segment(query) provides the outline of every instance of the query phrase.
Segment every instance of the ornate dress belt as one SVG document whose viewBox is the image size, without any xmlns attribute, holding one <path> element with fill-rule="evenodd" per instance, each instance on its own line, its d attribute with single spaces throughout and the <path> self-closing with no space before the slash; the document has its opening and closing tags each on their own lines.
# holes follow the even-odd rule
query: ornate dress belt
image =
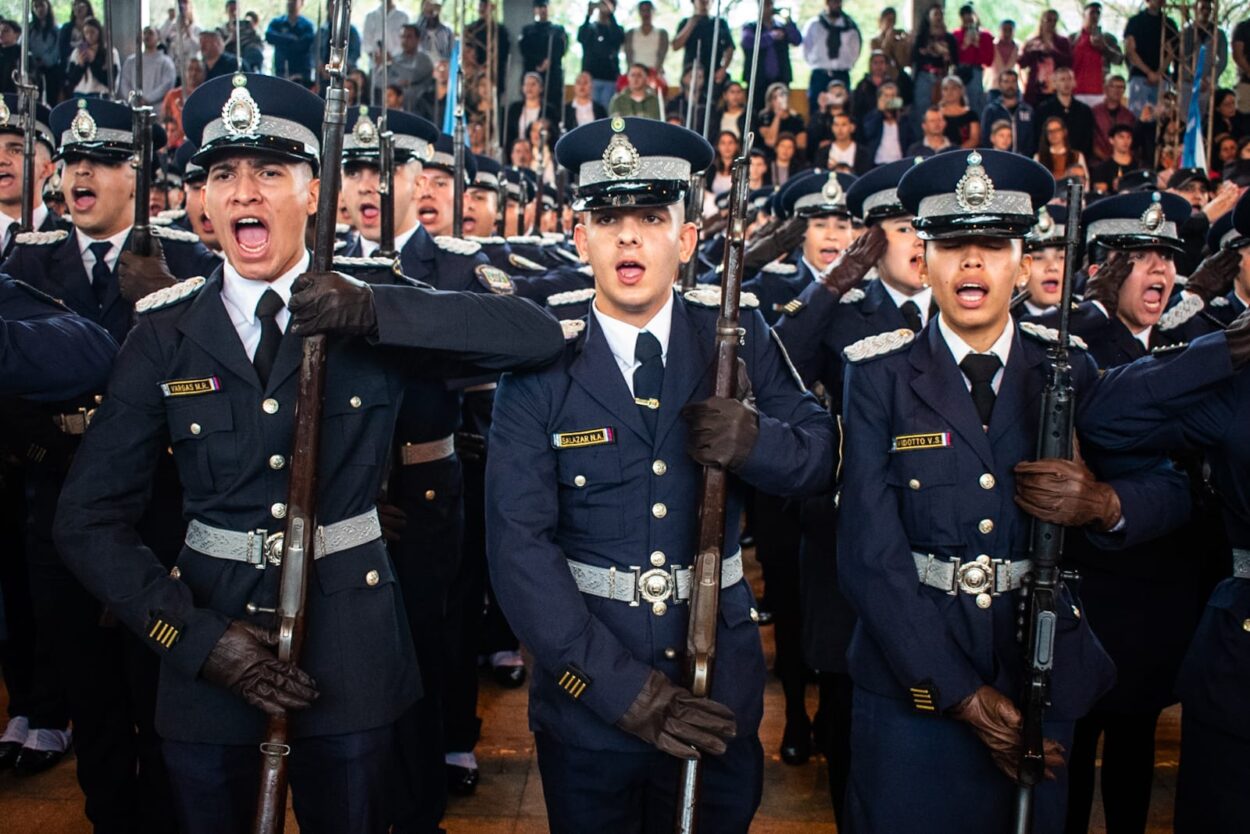
<svg viewBox="0 0 1250 834">
<path fill-rule="evenodd" d="M 451 456 L 455 451 L 454 434 L 437 440 L 421 443 L 405 443 L 400 449 L 400 457 L 403 465 L 413 465 L 431 462 L 444 459 Z"/>
<path fill-rule="evenodd" d="M 989 607 L 993 597 L 1020 587 L 1024 578 L 1032 570 L 1031 560 L 1016 560 L 993 559 L 984 555 L 965 563 L 958 558 L 947 560 L 937 556 L 913 551 L 912 554 L 920 583 L 955 596 L 960 591 L 977 596 L 977 604 L 983 608 Z"/>
<path fill-rule="evenodd" d="M 586 594 L 628 603 L 633 607 L 647 601 L 660 614 L 668 602 L 681 602 L 689 599 L 692 591 L 692 569 L 674 566 L 670 568 L 657 567 L 644 571 L 636 565 L 624 570 L 591 566 L 572 560 L 567 560 L 572 575 L 580 591 Z M 741 550 L 723 560 L 721 566 L 721 588 L 732 586 L 743 578 Z"/>
<path fill-rule="evenodd" d="M 215 558 L 243 562 L 262 569 L 266 564 L 281 565 L 284 531 L 270 533 L 263 529 L 239 532 L 219 529 L 193 519 L 189 524 L 185 539 L 186 546 L 199 553 Z M 316 527 L 313 554 L 315 559 L 365 544 L 379 538 L 383 534 L 376 508 L 365 513 L 328 525 Z"/>
</svg>

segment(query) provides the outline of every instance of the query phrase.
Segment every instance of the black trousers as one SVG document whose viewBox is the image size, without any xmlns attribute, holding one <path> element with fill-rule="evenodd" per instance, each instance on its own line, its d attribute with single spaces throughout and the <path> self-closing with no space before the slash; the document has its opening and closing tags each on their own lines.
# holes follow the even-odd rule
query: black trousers
<svg viewBox="0 0 1250 834">
<path fill-rule="evenodd" d="M 393 810 L 391 803 L 395 773 L 395 736 L 391 726 L 342 735 L 293 740 L 287 766 L 294 810 L 302 834 L 382 834 L 388 830 Z M 165 741 L 162 745 L 173 783 L 177 820 L 184 834 L 246 834 L 251 831 L 256 807 L 261 759 L 257 745 L 222 745 Z"/>
<path fill-rule="evenodd" d="M 1121 714 L 1096 710 L 1087 716 L 1077 721 L 1070 758 L 1069 796 L 1065 834 L 1083 834 L 1088 831 L 1096 778 L 1096 756 L 1099 737 L 1104 738 L 1100 785 L 1108 834 L 1140 834 L 1146 830 L 1154 773 L 1156 728 L 1159 712 L 1143 714 Z"/>
<path fill-rule="evenodd" d="M 1250 741 L 1198 719 L 1188 712 L 1183 712 L 1180 762 L 1177 783 L 1174 824 L 1176 834 L 1227 834 L 1250 831 L 1250 804 L 1246 797 L 1246 789 L 1250 781 Z"/>
<path fill-rule="evenodd" d="M 808 671 L 803 659 L 803 627 L 799 561 L 801 534 L 798 503 L 756 491 L 755 498 L 754 534 L 756 543 L 756 557 L 761 566 L 764 580 L 764 606 L 774 614 L 774 637 L 776 650 L 774 672 L 781 682 L 785 699 L 786 723 L 808 724 L 805 700 Z"/>
<path fill-rule="evenodd" d="M 669 834 L 673 829 L 680 761 L 660 751 L 637 753 L 591 750 L 568 746 L 541 732 L 535 734 L 538 759 L 551 834 Z M 700 830 L 717 834 L 746 834 L 760 802 L 763 784 L 763 752 L 757 735 L 735 739 L 722 756 L 705 756 L 699 817 Z"/>
</svg>

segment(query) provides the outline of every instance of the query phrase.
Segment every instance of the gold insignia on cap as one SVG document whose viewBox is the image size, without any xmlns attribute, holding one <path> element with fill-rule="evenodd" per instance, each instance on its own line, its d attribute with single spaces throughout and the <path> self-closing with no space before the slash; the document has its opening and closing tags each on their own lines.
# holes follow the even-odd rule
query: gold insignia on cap
<svg viewBox="0 0 1250 834">
<path fill-rule="evenodd" d="M 10 109 L 5 101 L 0 96 L 0 124 L 7 126 L 11 115 Z"/>
<path fill-rule="evenodd" d="M 837 203 L 843 201 L 843 191 L 839 182 L 836 172 L 830 172 L 827 181 L 822 187 L 821 192 L 824 198 L 830 203 Z"/>
<path fill-rule="evenodd" d="M 362 105 L 360 109 L 360 114 L 353 130 L 353 135 L 357 142 L 363 145 L 370 146 L 378 144 L 378 131 L 376 126 L 370 118 L 368 114 L 368 107 Z"/>
<path fill-rule="evenodd" d="M 605 150 L 602 157 L 607 175 L 614 179 L 622 179 L 636 176 L 640 170 L 641 160 L 639 153 L 626 136 L 618 132 L 612 138 Z"/>
<path fill-rule="evenodd" d="M 259 127 L 261 116 L 258 104 L 246 89 L 247 80 L 245 74 L 234 74 L 232 81 L 234 89 L 223 106 L 221 116 L 228 132 L 232 136 L 254 134 Z"/>
<path fill-rule="evenodd" d="M 80 99 L 78 103 L 78 111 L 71 123 L 71 131 L 75 139 L 81 142 L 91 141 L 95 139 L 97 134 L 97 124 L 88 109 L 88 105 L 86 99 Z"/>
<path fill-rule="evenodd" d="M 1154 234 L 1158 232 L 1164 224 L 1165 218 L 1164 212 L 1161 205 L 1161 198 L 1159 192 L 1153 192 L 1151 203 L 1141 216 L 1140 221 L 1144 231 L 1150 234 Z"/>
<path fill-rule="evenodd" d="M 1036 225 L 1036 229 L 1037 233 L 1044 236 L 1050 233 L 1054 227 L 1054 221 L 1044 205 L 1038 211 L 1038 219 Z"/>
<path fill-rule="evenodd" d="M 967 169 L 957 184 L 955 194 L 958 205 L 965 211 L 971 212 L 985 210 L 992 199 L 994 192 L 994 184 L 981 164 L 982 156 L 974 150 L 966 159 Z"/>
</svg>

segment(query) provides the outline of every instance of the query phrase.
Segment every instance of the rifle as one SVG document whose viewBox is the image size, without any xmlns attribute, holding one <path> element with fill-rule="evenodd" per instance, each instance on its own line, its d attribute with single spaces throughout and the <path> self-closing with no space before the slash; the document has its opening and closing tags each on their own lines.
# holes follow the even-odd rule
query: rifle
<svg viewBox="0 0 1250 834">
<path fill-rule="evenodd" d="M 1021 597 L 1020 637 L 1025 643 L 1026 681 L 1022 701 L 1022 751 L 1018 774 L 1017 800 L 1012 830 L 1018 834 L 1028 834 L 1032 829 L 1033 788 L 1044 778 L 1043 715 L 1050 699 L 1050 678 L 1057 621 L 1056 602 L 1063 546 L 1064 527 L 1035 519 L 1032 525 L 1030 547 L 1032 570 L 1026 578 Z M 1064 281 L 1059 308 L 1058 341 L 1050 350 L 1051 374 L 1043 394 L 1037 457 L 1072 459 L 1075 405 L 1068 351 L 1071 301 L 1080 240 L 1080 210 L 1084 187 L 1078 182 L 1070 182 L 1068 188 L 1069 211 L 1066 225 Z"/>
<path fill-rule="evenodd" d="M 150 197 L 151 187 L 153 110 L 145 103 L 142 90 L 143 52 L 143 36 L 142 13 L 140 8 L 140 23 L 134 69 L 136 78 L 129 96 L 132 113 L 132 130 L 135 153 L 131 163 L 136 172 L 134 203 L 134 224 L 130 239 L 131 252 L 146 257 L 152 254 L 152 240 L 150 222 Z"/>
<path fill-rule="evenodd" d="M 109 90 L 106 98 L 111 100 L 115 98 L 117 91 L 114 75 L 115 69 L 113 63 L 113 15 L 110 0 L 105 0 L 104 6 L 105 16 L 105 44 L 103 44 L 108 72 L 107 79 Z"/>
<path fill-rule="evenodd" d="M 23 0 L 23 20 L 28 29 L 21 39 L 19 72 L 16 80 L 22 119 L 23 145 L 22 192 L 20 211 L 20 232 L 34 231 L 33 216 L 36 197 L 35 188 L 35 169 L 37 109 L 40 90 L 29 72 L 28 34 L 31 17 L 31 0 Z"/>
<path fill-rule="evenodd" d="M 465 157 L 465 128 L 464 119 L 465 97 L 463 63 L 464 36 L 463 15 L 463 0 L 461 4 L 459 16 L 461 23 L 458 34 L 456 80 L 456 96 L 454 104 L 453 147 L 454 171 L 453 196 L 453 236 L 459 238 L 463 236 L 463 204 L 465 188 L 465 172 L 467 171 Z"/>
<path fill-rule="evenodd" d="M 396 258 L 394 226 L 395 207 L 394 202 L 394 133 L 389 131 L 386 102 L 384 98 L 378 119 L 379 159 L 380 235 L 377 256 L 391 258 Z M 381 0 L 382 54 L 382 78 L 387 79 L 388 58 L 387 41 L 387 0 Z"/>
<path fill-rule="evenodd" d="M 287 503 L 287 527 L 283 535 L 283 550 L 277 610 L 278 636 L 277 658 L 297 665 L 306 629 L 305 602 L 313 557 L 319 440 L 325 373 L 325 336 L 318 335 L 302 338 L 302 357 L 296 406 Z M 330 54 L 326 69 L 329 79 L 322 133 L 320 183 L 311 271 L 324 272 L 332 269 L 338 201 L 341 182 L 339 162 L 342 156 L 347 100 L 345 81 L 351 0 L 332 0 Z M 284 713 L 269 717 L 265 741 L 260 746 L 262 757 L 258 803 L 253 828 L 254 834 L 280 834 L 284 828 L 287 798 L 288 716 Z"/>
<path fill-rule="evenodd" d="M 698 550 L 692 572 L 692 588 L 686 646 L 684 682 L 695 697 L 707 698 L 710 694 L 716 649 L 721 570 L 724 546 L 728 473 L 723 469 L 705 466 L 701 475 Z M 739 307 L 744 266 L 746 216 L 749 187 L 749 160 L 755 134 L 748 132 L 740 154 L 733 162 L 729 222 L 723 262 L 720 314 L 716 326 L 714 396 L 730 398 L 737 396 L 738 349 L 742 334 L 739 324 Z M 694 834 L 698 828 L 698 807 L 702 775 L 702 759 L 683 760 L 678 787 L 674 831 L 678 834 Z M 756 38 L 754 59 L 758 62 L 759 39 Z M 748 103 L 750 108 L 756 85 L 752 85 Z M 764 3 L 759 10 L 761 29 Z"/>
</svg>

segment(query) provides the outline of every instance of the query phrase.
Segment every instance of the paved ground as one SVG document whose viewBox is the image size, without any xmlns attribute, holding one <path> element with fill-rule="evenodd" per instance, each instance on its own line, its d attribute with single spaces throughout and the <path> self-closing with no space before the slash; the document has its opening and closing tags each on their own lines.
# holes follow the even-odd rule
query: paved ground
<svg viewBox="0 0 1250 834">
<path fill-rule="evenodd" d="M 484 740 L 477 750 L 482 769 L 482 782 L 475 797 L 453 800 L 445 826 L 451 834 L 541 834 L 548 831 L 532 738 L 525 724 L 526 691 L 503 691 L 483 677 L 480 711 L 484 721 Z M 829 804 L 825 763 L 818 756 L 802 768 L 783 765 L 776 753 L 783 729 L 781 688 L 774 679 L 768 685 L 762 738 L 767 757 L 763 803 L 752 829 L 753 834 L 833 834 L 836 830 Z M 18 779 L 10 772 L 0 775 L 0 829 L 6 834 L 85 834 L 92 830 L 82 815 L 82 797 L 75 780 L 72 758 L 53 770 L 32 779 Z M 1171 830 L 1170 822 L 1178 753 L 1179 709 L 1168 710 L 1160 726 L 1156 763 L 1156 781 L 1149 834 L 1162 834 Z M 1105 834 L 1100 807 L 1096 807 L 1091 832 Z M 771 656 L 772 629 L 762 629 L 766 652 Z M 750 559 L 749 575 L 758 583 L 758 570 Z M 0 688 L 0 716 L 8 696 Z M 297 831 L 293 817 L 289 817 L 287 831 Z"/>
</svg>

